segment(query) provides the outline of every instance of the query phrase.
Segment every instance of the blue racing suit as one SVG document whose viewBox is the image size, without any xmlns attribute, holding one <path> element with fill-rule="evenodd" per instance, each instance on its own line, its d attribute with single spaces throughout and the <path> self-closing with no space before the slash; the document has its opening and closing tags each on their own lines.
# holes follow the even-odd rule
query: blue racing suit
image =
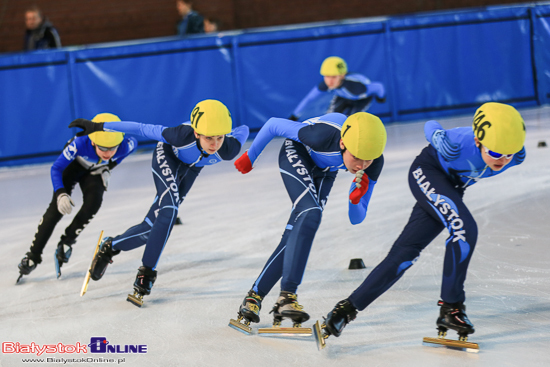
<svg viewBox="0 0 550 367">
<path fill-rule="evenodd" d="M 410 168 L 408 178 L 411 191 L 417 201 L 414 206 L 408 222 L 387 256 L 369 275 L 365 280 L 351 295 L 349 299 L 353 306 L 361 311 L 393 285 L 416 260 L 422 250 L 446 228 L 449 232 L 446 244 L 441 291 L 441 299 L 448 303 L 465 302 L 464 284 L 469 263 L 477 241 L 478 231 L 475 220 L 463 201 L 464 190 L 481 179 L 500 174 L 510 168 L 523 162 L 525 158 L 525 148 L 515 154 L 511 161 L 499 171 L 493 171 L 483 161 L 480 150 L 475 143 L 473 130 L 469 126 L 445 130 L 435 121 L 427 121 L 424 129 L 426 138 L 430 143 L 416 158 Z"/>
<path fill-rule="evenodd" d="M 293 111 L 293 115 L 299 118 L 307 106 L 325 93 L 332 93 L 334 96 L 326 113 L 338 112 L 348 116 L 358 112 L 365 112 L 370 106 L 374 97 L 380 101 L 384 101 L 386 96 L 383 84 L 378 82 L 372 82 L 366 77 L 360 74 L 352 73 L 354 74 L 347 74 L 342 84 L 337 88 L 330 90 L 323 80 L 309 92 Z"/>
<path fill-rule="evenodd" d="M 143 222 L 130 228 L 124 233 L 113 238 L 112 245 L 114 250 L 128 251 L 141 246 L 146 245 L 142 260 L 143 265 L 154 270 L 168 239 L 177 217 L 179 206 L 184 199 L 203 167 L 216 164 L 224 160 L 231 160 L 238 155 L 242 146 L 248 137 L 249 131 L 248 126 L 240 126 L 232 130 L 230 134 L 225 135 L 224 141 L 220 148 L 215 154 L 209 155 L 200 147 L 189 122 L 180 125 L 176 127 L 170 127 L 122 121 L 124 122 L 110 122 L 104 123 L 104 131 L 118 131 L 142 136 L 151 139 L 159 141 L 152 157 L 152 170 L 157 194 Z"/>
<path fill-rule="evenodd" d="M 292 204 L 292 210 L 280 243 L 268 260 L 253 286 L 253 290 L 262 297 L 268 293 L 281 277 L 281 290 L 295 293 L 302 280 L 310 250 L 317 230 L 320 224 L 323 211 L 338 170 L 345 168 L 339 143 L 342 125 L 346 119 L 345 115 L 338 113 L 333 113 L 313 118 L 301 123 L 279 118 L 271 118 L 261 129 L 248 151 L 248 155 L 253 165 L 265 147 L 275 136 L 286 137 L 280 151 L 279 160 L 280 173 Z M 370 198 L 383 166 L 384 159 L 381 155 L 365 171 L 369 178 L 369 188 L 357 205 L 349 203 L 349 217 L 352 224 L 361 223 L 365 218 Z M 356 187 L 353 181 L 350 192 Z"/>
<path fill-rule="evenodd" d="M 96 150 L 88 136 L 74 138 L 69 141 L 60 155 L 51 167 L 51 179 L 54 190 L 52 200 L 41 220 L 36 233 L 30 250 L 34 255 L 35 262 L 40 262 L 42 253 L 57 224 L 63 216 L 57 209 L 57 198 L 60 193 L 71 194 L 77 182 L 81 189 L 83 197 L 83 204 L 62 236 L 62 241 L 67 244 L 73 244 L 78 236 L 99 210 L 101 206 L 104 192 L 106 188 L 102 179 L 101 170 L 111 170 L 136 149 L 137 143 L 136 138 L 125 137 L 112 158 L 108 161 L 102 161 L 96 153 Z"/>
</svg>

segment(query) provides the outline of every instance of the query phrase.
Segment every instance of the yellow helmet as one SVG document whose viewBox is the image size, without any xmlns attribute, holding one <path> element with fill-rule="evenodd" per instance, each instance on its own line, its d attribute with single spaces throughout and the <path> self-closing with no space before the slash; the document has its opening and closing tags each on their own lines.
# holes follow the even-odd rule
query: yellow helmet
<svg viewBox="0 0 550 367">
<path fill-rule="evenodd" d="M 232 129 L 232 120 L 230 112 L 224 104 L 217 100 L 210 100 L 204 100 L 198 103 L 191 112 L 191 125 L 197 134 L 208 136 L 224 135 L 230 133 Z"/>
<path fill-rule="evenodd" d="M 97 131 L 90 134 L 89 135 L 90 140 L 99 146 L 106 147 L 114 147 L 122 143 L 124 137 L 124 133 L 116 132 Z M 119 117 L 113 114 L 109 113 L 99 113 L 91 120 L 96 123 L 109 122 L 121 121 Z"/>
<path fill-rule="evenodd" d="M 482 145 L 486 146 L 490 150 L 502 154 L 514 154 L 520 151 L 524 145 L 526 132 L 523 119 L 517 110 L 512 106 L 500 103 L 492 102 L 484 104 L 478 108 L 474 116 L 473 123 L 473 127 L 474 133 Z"/>
<path fill-rule="evenodd" d="M 323 62 L 321 66 L 320 73 L 323 76 L 336 76 L 343 75 L 347 74 L 347 64 L 342 58 L 334 56 L 326 58 Z"/>
<path fill-rule="evenodd" d="M 372 160 L 381 156 L 384 150 L 387 140 L 387 136 L 385 128 L 382 122 L 377 116 L 364 112 L 358 112 L 348 117 L 343 124 L 341 131 L 341 138 L 346 149 L 355 157 L 364 160 Z"/>
</svg>

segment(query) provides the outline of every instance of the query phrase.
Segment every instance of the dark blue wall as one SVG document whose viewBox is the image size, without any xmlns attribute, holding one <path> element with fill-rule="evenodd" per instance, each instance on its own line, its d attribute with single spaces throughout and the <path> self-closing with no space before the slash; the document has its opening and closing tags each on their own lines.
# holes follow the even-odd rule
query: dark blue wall
<svg viewBox="0 0 550 367">
<path fill-rule="evenodd" d="M 51 160 L 74 133 L 65 127 L 76 117 L 90 118 L 101 112 L 112 112 L 126 120 L 174 126 L 186 120 L 195 103 L 206 98 L 219 99 L 229 107 L 236 125 L 246 124 L 255 132 L 272 116 L 287 117 L 305 94 L 320 81 L 319 68 L 324 57 L 338 55 L 346 59 L 350 71 L 359 72 L 386 85 L 388 96 L 386 103 L 373 105 L 369 111 L 378 115 L 386 122 L 425 119 L 454 114 L 471 113 L 485 101 L 499 101 L 522 107 L 548 103 L 550 98 L 550 5 L 498 7 L 456 12 L 445 12 L 305 27 L 238 32 L 188 39 L 164 39 L 153 42 L 8 55 L 0 57 L 0 165 L 14 165 Z M 310 116 L 323 112 L 320 105 L 308 110 Z"/>
</svg>

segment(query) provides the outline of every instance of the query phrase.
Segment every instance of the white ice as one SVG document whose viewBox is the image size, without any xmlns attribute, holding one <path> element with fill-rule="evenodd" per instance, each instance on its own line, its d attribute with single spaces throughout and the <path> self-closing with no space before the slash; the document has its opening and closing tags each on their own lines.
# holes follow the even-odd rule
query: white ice
<svg viewBox="0 0 550 367">
<path fill-rule="evenodd" d="M 480 354 L 422 346 L 422 337 L 435 337 L 445 235 L 440 234 L 403 278 L 348 325 L 340 338 L 329 337 L 327 348 L 319 353 L 312 337 L 295 338 L 247 336 L 227 326 L 229 319 L 236 317 L 238 306 L 280 239 L 291 208 L 278 171 L 277 158 L 282 139 L 271 142 L 250 174 L 242 175 L 228 162 L 204 169 L 180 209 L 183 224 L 175 227 L 158 264 L 158 278 L 142 309 L 127 302 L 144 248 L 117 255 L 101 281 L 91 281 L 86 296 L 78 295 L 101 229 L 108 235 L 116 235 L 142 220 L 155 196 L 150 166 L 151 152 L 133 155 L 115 170 L 100 212 L 78 239 L 69 263 L 64 265 L 62 278 L 56 279 L 53 261 L 57 241 L 73 216 L 62 218 L 45 249 L 42 264 L 17 286 L 18 264 L 31 244 L 36 227 L 51 198 L 50 165 L 46 164 L 0 170 L 0 242 L 2 246 L 0 288 L 0 341 L 24 344 L 88 344 L 91 337 L 106 337 L 111 345 L 147 345 L 147 354 L 53 354 L 41 358 L 76 359 L 84 357 L 124 359 L 125 366 L 443 366 L 550 366 L 550 252 L 548 239 L 550 206 L 550 147 L 537 148 L 539 141 L 550 143 L 550 107 L 521 110 L 527 124 L 526 162 L 495 178 L 486 179 L 468 189 L 464 198 L 479 225 L 479 237 L 466 283 L 468 315 L 477 328 L 470 341 L 480 343 Z M 373 195 L 365 223 L 352 227 L 347 216 L 347 194 L 352 175 L 341 171 L 334 186 L 310 255 L 303 283 L 299 289 L 299 301 L 313 317 L 305 326 L 327 314 L 336 302 L 347 297 L 384 257 L 406 222 L 414 201 L 406 181 L 409 165 L 425 144 L 422 122 L 388 125 L 386 164 Z M 277 285 L 264 301 L 259 327 L 270 327 L 272 320 L 269 311 L 280 290 Z M 33 354 L 0 353 L 0 367 L 19 366 Z M 471 116 L 439 120 L 447 128 L 470 125 Z M 351 258 L 362 258 L 368 269 L 346 270 Z M 82 201 L 78 188 L 73 196 L 78 208 Z M 73 363 L 73 365 L 109 365 L 103 363 Z"/>
</svg>

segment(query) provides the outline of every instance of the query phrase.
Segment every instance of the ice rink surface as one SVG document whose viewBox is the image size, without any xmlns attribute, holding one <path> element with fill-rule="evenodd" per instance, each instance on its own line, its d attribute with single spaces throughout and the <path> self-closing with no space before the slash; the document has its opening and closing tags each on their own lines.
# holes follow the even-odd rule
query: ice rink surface
<svg viewBox="0 0 550 367">
<path fill-rule="evenodd" d="M 464 198 L 478 223 L 479 237 L 466 282 L 468 315 L 477 330 L 469 339 L 480 344 L 479 354 L 422 346 L 422 337 L 434 337 L 446 233 L 439 235 L 402 279 L 347 326 L 340 338 L 329 337 L 327 348 L 319 353 L 312 337 L 291 338 L 244 335 L 227 326 L 267 259 L 279 242 L 291 208 L 278 171 L 277 158 L 282 139 L 271 142 L 251 173 L 242 175 L 228 162 L 204 169 L 179 210 L 183 224 L 175 227 L 159 262 L 157 282 L 141 309 L 127 302 L 144 248 L 119 254 L 100 281 L 91 281 L 86 296 L 80 297 L 79 292 L 101 230 L 107 235 L 117 235 L 143 219 L 154 197 L 150 152 L 133 155 L 115 169 L 100 212 L 80 236 L 61 278 L 56 279 L 53 259 L 56 243 L 73 216 L 62 219 L 45 249 L 42 263 L 17 286 L 18 264 L 28 249 L 39 221 L 51 198 L 50 164 L 0 169 L 1 227 L 0 341 L 26 345 L 89 344 L 92 337 L 105 337 L 111 345 L 146 345 L 146 354 L 42 354 L 43 359 L 103 358 L 103 362 L 91 363 L 74 362 L 67 365 L 113 365 L 104 361 L 111 358 L 127 366 L 423 366 L 550 366 L 550 250 L 548 242 L 550 210 L 550 147 L 537 148 L 539 141 L 550 143 L 550 107 L 522 110 L 527 125 L 526 162 L 494 178 L 486 179 L 468 189 Z M 341 170 L 332 191 L 313 246 L 303 282 L 298 292 L 300 302 L 313 318 L 305 326 L 327 314 L 338 301 L 348 296 L 384 257 L 408 219 L 413 202 L 406 178 L 410 163 L 427 143 L 423 134 L 423 122 L 387 125 L 388 139 L 383 172 L 373 194 L 366 221 L 353 227 L 347 217 L 347 192 L 353 176 Z M 278 295 L 278 285 L 264 300 L 259 327 L 269 327 L 273 321 L 269 312 Z M 36 357 L 31 354 L 1 353 L 0 367 L 28 365 L 22 359 Z M 471 116 L 439 120 L 445 128 L 471 125 Z M 346 270 L 351 258 L 362 258 L 368 269 Z M 78 187 L 73 195 L 77 208 L 82 203 Z"/>
</svg>

